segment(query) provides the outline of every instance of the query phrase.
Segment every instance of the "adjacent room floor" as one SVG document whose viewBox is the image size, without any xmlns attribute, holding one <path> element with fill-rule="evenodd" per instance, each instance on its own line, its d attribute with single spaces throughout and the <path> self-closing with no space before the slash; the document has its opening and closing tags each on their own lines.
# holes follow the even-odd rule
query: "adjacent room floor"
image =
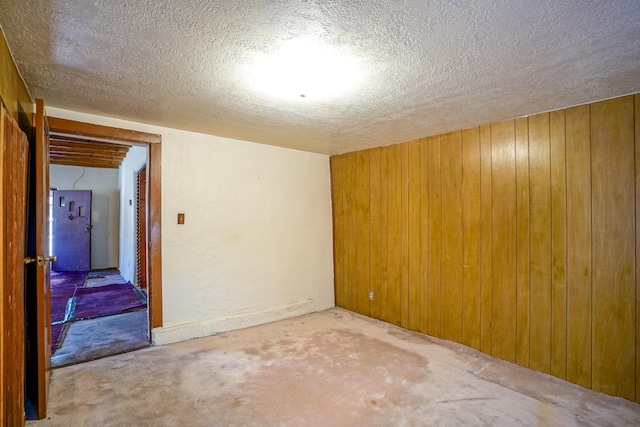
<svg viewBox="0 0 640 427">
<path fill-rule="evenodd" d="M 326 311 L 209 337 L 141 350 L 52 371 L 48 419 L 27 424 L 37 426 L 169 426 L 178 425 L 201 426 L 355 426 L 488 425 L 613 426 L 640 425 L 640 405 L 625 400 L 604 395 L 491 357 L 457 344 L 428 337 L 340 309 Z"/>
<path fill-rule="evenodd" d="M 51 367 L 57 367 L 93 360 L 99 358 L 135 350 L 149 346 L 147 319 L 147 310 L 102 317 L 74 322 L 70 324 L 61 347 L 51 356 Z"/>
<path fill-rule="evenodd" d="M 93 360 L 99 358 L 131 351 L 149 346 L 147 309 L 115 314 L 85 319 L 68 321 L 66 327 L 60 347 L 54 352 L 51 358 L 51 367 L 58 367 Z M 127 283 L 116 269 L 88 272 L 82 284 L 83 288 L 99 288 L 110 285 Z"/>
</svg>

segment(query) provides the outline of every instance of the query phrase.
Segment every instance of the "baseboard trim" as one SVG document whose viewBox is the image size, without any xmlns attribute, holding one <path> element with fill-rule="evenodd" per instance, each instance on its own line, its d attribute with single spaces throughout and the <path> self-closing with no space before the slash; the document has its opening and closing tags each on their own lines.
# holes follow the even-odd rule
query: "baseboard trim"
<svg viewBox="0 0 640 427">
<path fill-rule="evenodd" d="M 153 328 L 152 333 L 152 341 L 153 345 L 163 345 L 211 335 L 232 330 L 240 329 L 267 323 L 310 313 L 317 311 L 312 299 L 306 300 L 258 311 L 234 314 L 222 318 L 208 319 L 203 321 L 168 327 Z"/>
</svg>

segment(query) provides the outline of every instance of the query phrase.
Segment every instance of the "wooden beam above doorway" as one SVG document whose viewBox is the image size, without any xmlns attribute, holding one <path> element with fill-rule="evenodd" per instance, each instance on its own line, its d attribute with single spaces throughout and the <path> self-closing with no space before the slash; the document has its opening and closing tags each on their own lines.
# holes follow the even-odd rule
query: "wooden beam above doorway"
<svg viewBox="0 0 640 427">
<path fill-rule="evenodd" d="M 129 151 L 129 146 L 85 139 L 77 139 L 50 134 L 50 148 L 49 152 L 51 164 L 106 168 L 118 168 Z"/>
<path fill-rule="evenodd" d="M 127 154 L 131 145 L 140 145 L 145 146 L 151 143 L 159 143 L 161 139 L 160 135 L 85 123 L 61 118 L 49 117 L 48 124 L 50 139 L 50 163 L 55 164 L 77 166 L 107 168 L 118 168 Z"/>
</svg>

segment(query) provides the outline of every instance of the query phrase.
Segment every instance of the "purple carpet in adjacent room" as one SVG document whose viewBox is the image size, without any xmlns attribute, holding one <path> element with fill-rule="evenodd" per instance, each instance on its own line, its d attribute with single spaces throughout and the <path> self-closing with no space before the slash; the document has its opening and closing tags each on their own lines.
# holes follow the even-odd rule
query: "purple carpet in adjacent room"
<svg viewBox="0 0 640 427">
<path fill-rule="evenodd" d="M 51 349 L 52 355 L 58 349 L 62 342 L 63 337 L 68 324 L 64 323 L 70 319 L 65 318 L 68 300 L 75 294 L 77 288 L 82 287 L 85 280 L 86 272 L 54 272 L 52 271 L 50 275 L 51 318 Z"/>
<path fill-rule="evenodd" d="M 124 284 L 114 284 L 91 288 L 82 287 L 77 289 L 75 295 L 75 308 L 73 319 L 77 320 L 97 317 L 144 309 L 147 304 L 139 297 L 131 283 Z"/>
<path fill-rule="evenodd" d="M 51 311 L 51 319 L 52 325 L 65 320 L 65 313 L 67 305 L 67 301 L 74 296 L 76 289 L 82 287 L 86 276 L 86 272 L 51 272 L 50 279 Z"/>
</svg>

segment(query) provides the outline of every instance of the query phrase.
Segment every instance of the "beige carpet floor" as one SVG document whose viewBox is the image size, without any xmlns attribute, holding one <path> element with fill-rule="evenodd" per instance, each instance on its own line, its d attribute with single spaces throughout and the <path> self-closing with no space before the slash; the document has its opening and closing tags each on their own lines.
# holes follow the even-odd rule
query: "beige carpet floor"
<svg viewBox="0 0 640 427">
<path fill-rule="evenodd" d="M 52 373 L 48 419 L 27 423 L 34 426 L 435 426 L 517 426 L 609 426 L 640 425 L 640 405 L 594 392 L 487 356 L 463 346 L 434 339 L 338 309 L 326 311 L 242 330 L 165 346 L 150 348 L 83 364 L 56 369 Z"/>
</svg>

